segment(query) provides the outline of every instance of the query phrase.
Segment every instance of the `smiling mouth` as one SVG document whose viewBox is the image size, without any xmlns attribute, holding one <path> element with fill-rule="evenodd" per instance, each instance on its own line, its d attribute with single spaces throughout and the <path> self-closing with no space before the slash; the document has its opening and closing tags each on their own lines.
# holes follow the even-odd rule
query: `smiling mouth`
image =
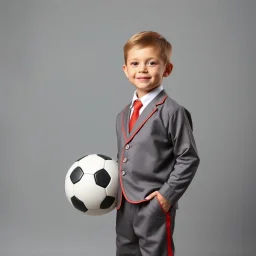
<svg viewBox="0 0 256 256">
<path fill-rule="evenodd" d="M 150 77 L 137 77 L 138 80 L 146 80 L 150 79 Z"/>
</svg>

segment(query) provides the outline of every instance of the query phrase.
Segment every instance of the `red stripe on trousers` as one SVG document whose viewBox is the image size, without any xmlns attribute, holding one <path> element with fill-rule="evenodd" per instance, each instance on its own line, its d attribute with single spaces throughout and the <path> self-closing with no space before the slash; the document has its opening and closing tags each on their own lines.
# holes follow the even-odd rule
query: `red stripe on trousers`
<svg viewBox="0 0 256 256">
<path fill-rule="evenodd" d="M 167 213 L 166 216 L 166 226 L 167 246 L 168 256 L 173 256 L 172 246 L 171 227 L 171 220 L 170 213 Z"/>
</svg>

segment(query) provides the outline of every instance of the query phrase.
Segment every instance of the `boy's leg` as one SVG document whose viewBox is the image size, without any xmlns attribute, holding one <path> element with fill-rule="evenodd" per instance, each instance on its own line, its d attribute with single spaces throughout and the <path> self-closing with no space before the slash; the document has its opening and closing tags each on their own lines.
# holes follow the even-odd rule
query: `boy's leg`
<svg viewBox="0 0 256 256">
<path fill-rule="evenodd" d="M 164 212 L 156 196 L 148 202 L 141 204 L 140 209 L 139 207 L 136 219 L 134 221 L 134 230 L 135 234 L 139 237 L 139 243 L 141 254 L 143 256 L 174 256 L 175 250 L 173 239 L 176 210 L 171 208 L 167 213 Z"/>
<path fill-rule="evenodd" d="M 133 224 L 134 212 L 135 214 L 137 207 L 138 209 L 138 205 L 134 205 L 126 201 L 123 196 L 123 198 L 121 207 L 118 211 L 117 209 L 116 218 L 116 256 L 141 256 L 140 250 L 139 247 L 139 240 L 137 236 L 136 236 L 134 232 Z"/>
</svg>

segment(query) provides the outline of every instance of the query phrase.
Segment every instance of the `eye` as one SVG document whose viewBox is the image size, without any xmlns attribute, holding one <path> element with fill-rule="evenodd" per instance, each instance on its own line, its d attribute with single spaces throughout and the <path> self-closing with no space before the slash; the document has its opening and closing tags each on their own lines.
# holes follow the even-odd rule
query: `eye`
<svg viewBox="0 0 256 256">
<path fill-rule="evenodd" d="M 130 64 L 133 66 L 137 66 L 138 64 L 138 62 L 131 62 Z"/>
<path fill-rule="evenodd" d="M 149 67 L 150 66 L 154 66 L 157 65 L 157 62 L 155 61 L 152 61 L 148 62 Z"/>
</svg>

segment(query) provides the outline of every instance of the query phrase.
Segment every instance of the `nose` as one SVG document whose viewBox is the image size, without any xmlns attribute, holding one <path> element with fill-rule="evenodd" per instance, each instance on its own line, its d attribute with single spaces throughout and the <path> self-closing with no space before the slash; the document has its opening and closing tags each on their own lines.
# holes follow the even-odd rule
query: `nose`
<svg viewBox="0 0 256 256">
<path fill-rule="evenodd" d="M 139 73 L 142 73 L 147 72 L 146 65 L 145 64 L 141 64 L 140 66 L 139 64 Z"/>
</svg>

